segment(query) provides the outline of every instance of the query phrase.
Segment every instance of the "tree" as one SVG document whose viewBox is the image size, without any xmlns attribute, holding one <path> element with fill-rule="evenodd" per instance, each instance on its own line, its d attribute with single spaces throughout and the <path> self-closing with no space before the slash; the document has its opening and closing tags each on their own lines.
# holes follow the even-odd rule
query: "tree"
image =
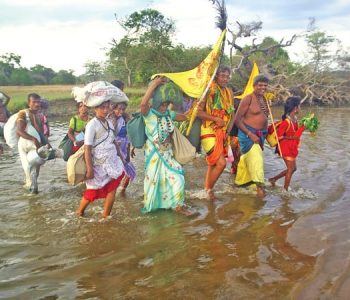
<svg viewBox="0 0 350 300">
<path fill-rule="evenodd" d="M 89 61 L 84 64 L 85 72 L 86 73 L 82 76 L 84 77 L 88 80 L 86 81 L 93 81 L 102 80 L 104 76 L 104 68 L 101 64 L 100 62 L 94 61 Z"/>
<path fill-rule="evenodd" d="M 128 31 L 128 36 L 133 37 L 137 43 L 145 44 L 153 48 L 157 48 L 159 47 L 163 48 L 172 47 L 171 37 L 175 32 L 175 24 L 173 20 L 169 18 L 167 18 L 158 11 L 153 9 L 146 9 L 138 12 L 134 12 L 124 20 L 118 21 L 124 29 Z"/>
<path fill-rule="evenodd" d="M 76 78 L 73 74 L 74 71 L 72 70 L 60 70 L 54 77 L 52 80 L 52 83 L 55 84 L 75 84 L 76 80 Z"/>
<path fill-rule="evenodd" d="M 112 75 L 118 74 L 118 78 L 125 80 L 130 87 L 134 82 L 146 83 L 149 78 L 153 73 L 170 69 L 171 64 L 170 51 L 173 47 L 171 38 L 175 31 L 175 24 L 171 19 L 167 18 L 158 11 L 151 9 L 148 9 L 133 13 L 122 20 L 118 20 L 119 24 L 127 31 L 126 35 L 119 41 L 113 39 L 111 48 L 109 52 L 109 58 L 107 70 Z"/>
<path fill-rule="evenodd" d="M 39 64 L 38 64 L 33 67 L 30 68 L 31 74 L 31 76 L 36 84 L 49 84 L 56 74 L 52 69 Z"/>
<path fill-rule="evenodd" d="M 330 64 L 330 61 L 332 57 L 330 54 L 330 48 L 335 40 L 334 36 L 327 35 L 324 31 L 315 31 L 306 35 L 306 40 L 309 51 L 311 58 L 310 62 L 313 67 L 314 72 L 319 72 L 319 71 L 327 69 Z"/>
<path fill-rule="evenodd" d="M 21 56 L 17 55 L 13 53 L 7 53 L 5 54 L 0 56 L 0 84 L 4 85 L 9 84 L 10 84 L 10 78 L 12 73 L 16 67 L 20 67 Z"/>
<path fill-rule="evenodd" d="M 30 75 L 30 71 L 28 69 L 24 68 L 17 68 L 12 71 L 9 82 L 12 85 L 31 85 L 33 84 L 33 80 Z"/>
</svg>

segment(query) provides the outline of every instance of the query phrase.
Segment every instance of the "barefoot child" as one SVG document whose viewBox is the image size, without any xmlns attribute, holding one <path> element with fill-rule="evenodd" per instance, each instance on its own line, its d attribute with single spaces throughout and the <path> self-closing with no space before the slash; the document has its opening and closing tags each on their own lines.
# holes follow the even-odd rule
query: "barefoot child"
<svg viewBox="0 0 350 300">
<path fill-rule="evenodd" d="M 109 111 L 110 101 L 105 101 L 95 107 L 95 116 L 86 126 L 84 141 L 85 153 L 85 158 L 87 170 L 86 177 L 86 189 L 81 200 L 77 213 L 81 217 L 85 210 L 89 203 L 99 198 L 105 198 L 103 216 L 105 218 L 109 216 L 114 203 L 116 190 L 120 183 L 124 175 L 122 162 L 120 158 L 117 154 L 117 149 L 115 143 L 115 137 L 113 132 L 114 128 L 112 123 L 106 118 Z"/>
<path fill-rule="evenodd" d="M 279 174 L 269 179 L 272 186 L 274 186 L 276 181 L 281 178 L 285 176 L 284 186 L 285 190 L 288 190 L 293 173 L 296 171 L 296 160 L 298 153 L 298 149 L 300 142 L 300 138 L 304 130 L 304 126 L 299 128 L 297 116 L 300 111 L 300 97 L 289 97 L 286 102 L 284 108 L 284 113 L 282 116 L 282 123 L 278 126 L 277 131 L 277 136 L 279 141 L 280 147 L 282 154 L 276 146 L 276 151 L 283 159 L 286 165 L 287 169 L 283 171 Z"/>
</svg>

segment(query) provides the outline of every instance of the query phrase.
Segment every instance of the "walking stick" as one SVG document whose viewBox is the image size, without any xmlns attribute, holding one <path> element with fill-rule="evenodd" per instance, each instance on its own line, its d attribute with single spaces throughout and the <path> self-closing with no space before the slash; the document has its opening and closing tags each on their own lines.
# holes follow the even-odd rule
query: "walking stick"
<svg viewBox="0 0 350 300">
<path fill-rule="evenodd" d="M 278 149 L 281 156 L 283 159 L 283 156 L 280 145 L 279 139 L 277 133 L 277 132 L 274 121 L 272 112 L 269 104 L 269 100 L 266 99 L 266 103 L 269 111 L 269 113 L 271 117 L 272 124 L 274 132 L 274 133 L 276 136 Z"/>
</svg>

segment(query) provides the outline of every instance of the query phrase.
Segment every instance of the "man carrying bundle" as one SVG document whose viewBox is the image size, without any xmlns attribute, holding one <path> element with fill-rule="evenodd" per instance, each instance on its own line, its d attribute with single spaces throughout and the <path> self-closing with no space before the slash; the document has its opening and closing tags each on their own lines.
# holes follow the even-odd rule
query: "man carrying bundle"
<svg viewBox="0 0 350 300">
<path fill-rule="evenodd" d="M 235 117 L 235 123 L 239 129 L 238 134 L 241 152 L 241 156 L 239 161 L 235 183 L 239 186 L 250 184 L 256 184 L 257 190 L 257 195 L 261 197 L 265 196 L 264 185 L 264 177 L 263 146 L 265 138 L 267 134 L 268 116 L 268 105 L 264 96 L 269 81 L 267 77 L 263 75 L 257 75 L 254 79 L 253 83 L 254 91 L 242 99 Z"/>
<path fill-rule="evenodd" d="M 39 95 L 35 93 L 28 94 L 28 102 L 27 100 L 28 109 L 20 110 L 17 117 L 17 135 L 19 136 L 18 147 L 19 154 L 25 175 L 25 186 L 30 192 L 34 194 L 38 193 L 38 184 L 37 180 L 39 175 L 40 168 L 40 164 L 31 163 L 28 156 L 28 152 L 36 151 L 43 145 L 48 143 L 43 133 L 43 125 L 38 115 L 40 108 L 40 101 L 41 99 Z"/>
<path fill-rule="evenodd" d="M 229 139 L 228 134 L 231 130 L 233 123 L 233 116 L 234 112 L 232 91 L 227 87 L 230 77 L 231 71 L 229 67 L 223 66 L 219 66 L 215 79 L 211 85 L 205 101 L 200 103 L 198 107 L 198 117 L 202 120 L 201 133 L 201 140 L 202 146 L 207 155 L 207 161 L 208 167 L 205 182 L 205 189 L 210 200 L 214 200 L 215 198 L 213 188 L 219 177 L 223 171 L 226 165 L 226 159 L 229 143 Z"/>
</svg>

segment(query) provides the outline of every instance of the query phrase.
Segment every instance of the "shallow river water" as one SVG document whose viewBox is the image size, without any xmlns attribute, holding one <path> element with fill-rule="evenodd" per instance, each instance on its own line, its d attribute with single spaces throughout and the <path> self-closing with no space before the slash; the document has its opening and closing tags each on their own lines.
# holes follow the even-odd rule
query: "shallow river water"
<svg viewBox="0 0 350 300">
<path fill-rule="evenodd" d="M 291 192 L 283 192 L 281 180 L 275 188 L 268 187 L 266 199 L 260 200 L 250 191 L 233 187 L 232 175 L 226 170 L 216 186 L 218 200 L 213 203 L 208 202 L 202 189 L 206 167 L 204 157 L 199 157 L 186 167 L 186 202 L 199 214 L 190 218 L 166 210 L 141 216 L 140 210 L 143 194 L 143 153 L 138 150 L 136 161 L 139 176 L 128 189 L 125 197 L 117 196 L 111 220 L 101 222 L 102 201 L 97 201 L 87 209 L 86 218 L 77 218 L 75 214 L 84 186 L 71 187 L 66 184 L 65 163 L 61 160 L 50 161 L 43 166 L 39 178 L 39 195 L 28 196 L 23 189 L 23 173 L 18 155 L 7 150 L 0 158 L 0 299 L 9 299 L 349 299 L 350 291 L 350 169 L 349 165 L 350 153 L 350 108 L 324 108 L 314 110 L 322 124 L 315 138 L 304 132 L 298 163 L 298 169 L 292 179 Z M 266 179 L 284 168 L 284 162 L 275 156 L 271 148 L 265 147 Z M 52 122 L 52 144 L 57 146 L 67 129 L 65 122 Z"/>
</svg>

